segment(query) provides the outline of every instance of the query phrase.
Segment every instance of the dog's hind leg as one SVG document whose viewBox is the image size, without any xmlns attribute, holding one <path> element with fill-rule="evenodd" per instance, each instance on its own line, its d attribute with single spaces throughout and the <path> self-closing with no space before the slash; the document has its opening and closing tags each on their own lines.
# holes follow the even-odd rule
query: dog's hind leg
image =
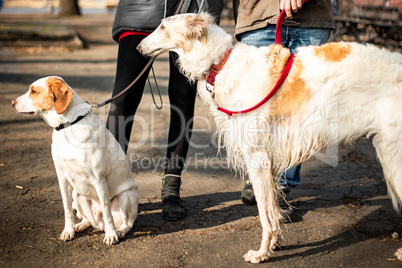
<svg viewBox="0 0 402 268">
<path fill-rule="evenodd" d="M 272 252 L 277 245 L 280 233 L 280 223 L 282 218 L 277 198 L 277 189 L 274 177 L 272 176 L 270 168 L 264 165 L 264 156 L 260 154 L 254 154 L 246 161 L 249 174 L 249 178 L 252 183 L 260 218 L 262 229 L 262 240 L 260 248 L 258 251 L 251 250 L 243 256 L 246 262 L 259 263 L 268 260 L 269 253 Z"/>
<path fill-rule="evenodd" d="M 389 129 L 383 133 L 377 134 L 373 139 L 373 143 L 377 153 L 379 159 L 383 169 L 385 179 L 387 184 L 388 193 L 392 201 L 394 207 L 399 213 L 402 205 L 402 173 L 400 169 L 402 161 L 402 133 L 402 129 L 398 132 L 398 128 L 402 128 L 402 125 L 402 124 L 391 129 Z"/>
<path fill-rule="evenodd" d="M 75 232 L 81 232 L 85 230 L 91 226 L 91 224 L 87 219 L 83 217 L 80 223 L 75 224 L 74 227 Z"/>
<path fill-rule="evenodd" d="M 121 221 L 121 224 L 116 231 L 119 238 L 123 238 L 131 229 L 137 216 L 138 210 L 138 197 L 136 189 L 131 189 L 124 192 L 117 196 L 119 205 L 118 211 L 119 217 L 122 219 L 117 220 L 117 217 L 114 217 L 116 226 L 117 225 L 117 221 Z M 112 204 L 112 212 L 114 215 L 115 208 L 114 204 Z"/>
<path fill-rule="evenodd" d="M 391 128 L 384 132 L 384 134 L 377 134 L 373 139 L 373 143 L 376 149 L 377 154 L 383 168 L 384 175 L 387 185 L 388 193 L 392 201 L 394 207 L 399 213 L 402 205 L 402 171 L 401 173 L 400 168 L 402 161 L 402 135 L 400 134 L 402 131 L 397 130 L 402 127 L 402 124 L 396 124 L 396 127 Z M 399 248 L 395 254 L 398 260 L 402 260 L 402 248 Z"/>
<path fill-rule="evenodd" d="M 93 217 L 91 210 L 92 201 L 81 195 L 74 190 L 72 194 L 74 202 L 73 201 L 73 206 L 76 210 L 76 215 L 81 221 L 80 223 L 74 224 L 74 231 L 77 232 L 81 232 L 88 228 L 92 225 L 90 221 L 91 217 Z"/>
</svg>

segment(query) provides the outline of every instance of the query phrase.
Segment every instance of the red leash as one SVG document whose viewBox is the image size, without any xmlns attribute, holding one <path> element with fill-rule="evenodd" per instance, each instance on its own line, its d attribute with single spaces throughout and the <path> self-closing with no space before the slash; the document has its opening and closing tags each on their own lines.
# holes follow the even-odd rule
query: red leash
<svg viewBox="0 0 402 268">
<path fill-rule="evenodd" d="M 223 108 L 218 105 L 216 101 L 215 102 L 218 111 L 225 113 L 229 116 L 236 114 L 246 113 L 254 110 L 258 108 L 267 102 L 278 90 L 286 79 L 291 69 L 295 57 L 292 53 L 289 57 L 282 73 L 278 80 L 272 89 L 265 98 L 255 105 L 249 108 L 242 110 L 238 111 L 234 111 Z M 213 65 L 210 70 L 206 79 L 206 89 L 211 93 L 213 93 L 215 78 L 218 73 L 223 67 L 223 66 L 227 61 L 233 49 L 232 48 L 226 52 L 224 58 L 220 61 L 218 65 Z M 275 44 L 282 44 L 282 25 L 286 17 L 286 13 L 283 9 L 278 17 L 276 26 L 275 39 Z M 304 3 L 305 3 L 310 0 L 305 0 Z"/>
<path fill-rule="evenodd" d="M 278 17 L 276 26 L 275 37 L 275 44 L 282 44 L 282 26 L 284 21 L 286 17 L 285 9 L 284 11 L 283 9 Z"/>
<path fill-rule="evenodd" d="M 286 13 L 284 9 L 283 9 L 278 17 L 276 26 L 275 37 L 275 44 L 282 44 L 282 26 L 284 21 L 286 17 Z M 303 5 L 307 2 L 310 0 L 304 0 L 303 3 Z"/>
<path fill-rule="evenodd" d="M 217 109 L 225 113 L 230 116 L 234 114 L 246 113 L 254 110 L 258 108 L 267 102 L 277 91 L 282 85 L 290 71 L 291 68 L 294 60 L 294 56 L 295 55 L 291 54 L 288 60 L 280 77 L 277 82 L 273 88 L 265 98 L 255 105 L 249 108 L 242 110 L 238 111 L 234 111 L 228 110 L 217 105 Z"/>
</svg>

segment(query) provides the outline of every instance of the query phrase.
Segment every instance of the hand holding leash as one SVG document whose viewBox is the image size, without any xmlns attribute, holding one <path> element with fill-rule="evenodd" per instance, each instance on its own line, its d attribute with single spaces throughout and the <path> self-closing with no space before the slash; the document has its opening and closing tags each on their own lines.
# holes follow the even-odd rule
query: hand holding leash
<svg viewBox="0 0 402 268">
<path fill-rule="evenodd" d="M 282 25 L 285 19 L 285 17 L 292 18 L 292 11 L 293 7 L 296 11 L 294 12 L 296 12 L 301 8 L 303 4 L 309 1 L 310 0 L 281 0 L 280 5 L 280 6 L 282 10 L 277 20 L 275 36 L 275 44 L 282 44 L 282 35 L 281 31 L 282 29 Z M 286 9 L 282 9 L 283 6 Z M 300 1 L 300 5 L 299 7 L 299 3 Z M 295 5 L 292 4 L 294 3 Z"/>
<path fill-rule="evenodd" d="M 292 19 L 293 18 L 292 13 L 297 13 L 301 8 L 305 1 L 301 0 L 281 0 L 280 3 L 280 10 L 285 10 L 286 16 L 290 19 Z"/>
</svg>

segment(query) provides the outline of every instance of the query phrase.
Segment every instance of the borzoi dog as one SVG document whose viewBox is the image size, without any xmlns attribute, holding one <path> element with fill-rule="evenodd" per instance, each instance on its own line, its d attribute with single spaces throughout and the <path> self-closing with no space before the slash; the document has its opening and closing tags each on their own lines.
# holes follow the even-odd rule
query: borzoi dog
<svg viewBox="0 0 402 268">
<path fill-rule="evenodd" d="M 138 51 L 152 57 L 167 51 L 175 51 L 179 56 L 178 64 L 190 81 L 198 81 L 198 92 L 204 102 L 210 105 L 210 111 L 216 121 L 218 135 L 236 169 L 248 174 L 254 189 L 263 233 L 261 246 L 258 251 L 249 251 L 244 257 L 246 261 L 254 263 L 265 261 L 278 242 L 280 235 L 281 211 L 278 204 L 278 174 L 294 165 L 303 162 L 326 146 L 342 141 L 351 142 L 364 135 L 372 136 L 374 145 L 383 168 L 389 194 L 396 210 L 400 210 L 402 199 L 402 174 L 400 170 L 402 159 L 402 55 L 372 46 L 353 43 L 330 43 L 319 47 L 311 46 L 300 48 L 293 59 L 289 50 L 279 45 L 258 48 L 240 43 L 232 46 L 232 37 L 216 25 L 210 15 L 204 13 L 180 15 L 164 19 L 159 27 L 139 44 Z M 294 62 L 287 77 L 276 93 L 266 102 L 256 107 L 268 94 L 281 75 L 290 56 Z M 311 119 L 317 111 L 325 113 L 325 119 L 318 122 Z M 254 110 L 236 115 L 236 111 L 249 108 L 254 106 Z M 212 74 L 215 78 L 212 84 L 206 82 Z"/>
</svg>

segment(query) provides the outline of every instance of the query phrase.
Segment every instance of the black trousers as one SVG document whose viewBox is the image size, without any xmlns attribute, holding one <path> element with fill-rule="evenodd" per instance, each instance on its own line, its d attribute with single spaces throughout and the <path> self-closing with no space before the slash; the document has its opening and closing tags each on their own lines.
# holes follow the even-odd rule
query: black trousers
<svg viewBox="0 0 402 268">
<path fill-rule="evenodd" d="M 167 174 L 181 175 L 184 166 L 192 131 L 196 91 L 195 84 L 190 84 L 184 76 L 180 72 L 175 64 L 178 55 L 174 53 L 170 53 L 169 57 L 170 69 L 168 92 L 171 109 L 170 118 L 170 123 L 166 158 L 167 160 L 165 172 Z M 107 127 L 118 141 L 125 153 L 127 153 L 133 122 L 134 116 L 142 97 L 149 70 L 133 86 L 130 90 L 111 103 L 110 111 L 108 116 Z M 139 35 L 130 35 L 120 39 L 119 46 L 115 82 L 113 92 L 113 96 L 119 93 L 137 77 L 147 63 L 149 59 L 145 57 L 136 50 L 137 46 L 145 36 Z"/>
</svg>

